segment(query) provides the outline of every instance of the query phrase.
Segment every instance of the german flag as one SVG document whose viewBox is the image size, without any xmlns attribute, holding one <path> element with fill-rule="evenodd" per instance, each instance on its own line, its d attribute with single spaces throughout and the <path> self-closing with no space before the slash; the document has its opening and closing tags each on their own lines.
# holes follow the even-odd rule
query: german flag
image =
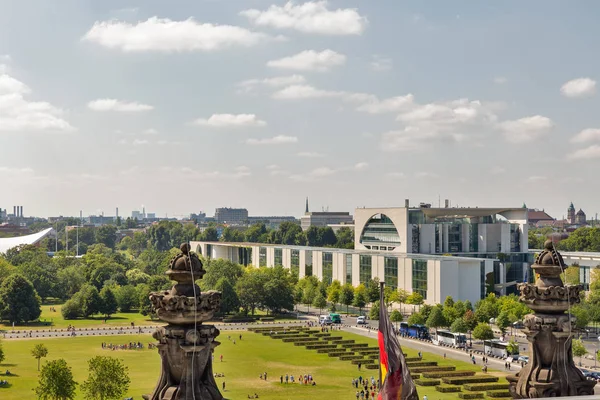
<svg viewBox="0 0 600 400">
<path fill-rule="evenodd" d="M 384 300 L 383 282 L 381 285 L 380 300 L 379 323 L 378 338 L 380 361 L 380 371 L 381 387 L 378 396 L 378 400 L 419 400 L 419 398 L 416 387 L 413 382 L 402 351 L 394 330 L 393 325 L 388 315 Z"/>
</svg>

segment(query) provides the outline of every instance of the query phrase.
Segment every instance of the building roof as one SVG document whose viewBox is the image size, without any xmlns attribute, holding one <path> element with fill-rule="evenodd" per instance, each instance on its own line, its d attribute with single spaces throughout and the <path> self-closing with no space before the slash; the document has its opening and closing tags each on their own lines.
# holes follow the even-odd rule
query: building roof
<svg viewBox="0 0 600 400">
<path fill-rule="evenodd" d="M 585 215 L 584 211 L 581 209 L 575 214 L 578 215 Z"/>
<path fill-rule="evenodd" d="M 454 208 L 418 208 L 428 217 L 458 216 L 463 217 L 483 217 L 496 214 L 501 214 L 505 212 L 517 212 L 524 213 L 526 210 L 522 208 L 472 208 L 468 207 L 462 208 Z"/>
<path fill-rule="evenodd" d="M 0 238 L 0 253 L 5 253 L 10 249 L 16 247 L 20 245 L 33 245 L 38 243 L 46 237 L 51 236 L 55 234 L 54 228 L 49 228 L 31 235 L 20 236 L 8 238 Z"/>
<path fill-rule="evenodd" d="M 533 222 L 542 221 L 552 221 L 555 219 L 549 215 L 544 211 L 534 210 L 530 209 L 529 211 L 528 209 L 528 220 Z"/>
</svg>

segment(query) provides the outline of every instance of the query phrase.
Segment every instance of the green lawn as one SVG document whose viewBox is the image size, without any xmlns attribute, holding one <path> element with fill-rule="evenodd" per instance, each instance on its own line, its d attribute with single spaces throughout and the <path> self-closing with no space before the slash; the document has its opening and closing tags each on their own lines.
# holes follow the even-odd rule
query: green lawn
<svg viewBox="0 0 600 400">
<path fill-rule="evenodd" d="M 219 341 L 223 344 L 215 350 L 215 372 L 224 373 L 227 391 L 223 394 L 230 399 L 247 399 L 248 394 L 258 393 L 261 399 L 309 399 L 314 400 L 353 399 L 355 391 L 351 386 L 351 380 L 359 375 L 358 368 L 347 361 L 340 361 L 323 354 L 251 332 L 222 331 Z M 138 340 L 146 344 L 154 340 L 148 335 L 138 336 L 122 336 L 108 337 L 84 337 L 38 340 L 5 340 L 3 344 L 7 357 L 5 363 L 0 365 L 0 372 L 8 369 L 19 376 L 7 378 L 13 386 L 6 389 L 0 388 L 0 398 L 4 400 L 33 398 L 32 388 L 37 384 L 37 362 L 29 353 L 35 344 L 43 342 L 49 349 L 49 359 L 64 358 L 72 368 L 76 380 L 81 383 L 87 377 L 87 359 L 97 355 L 108 355 L 121 358 L 128 367 L 132 383 L 128 395 L 140 400 L 142 394 L 151 392 L 159 374 L 159 357 L 156 350 L 123 350 L 113 351 L 101 349 L 101 342 L 124 343 Z M 312 374 L 317 384 L 316 388 L 297 384 L 279 384 L 279 375 L 289 375 Z M 480 371 L 479 366 L 448 360 L 424 352 L 424 359 L 428 361 L 438 361 L 439 365 L 456 365 L 457 369 Z M 420 396 L 427 394 L 430 399 L 442 400 L 458 398 L 456 394 L 446 394 L 437 392 L 434 387 L 418 387 Z M 341 336 L 376 345 L 375 339 L 344 332 L 335 332 L 336 336 Z M 364 377 L 377 376 L 377 370 L 360 371 Z M 260 380 L 259 373 L 268 372 L 268 381 Z M 416 357 L 416 351 L 404 347 L 404 352 Z M 216 378 L 220 388 L 223 378 Z M 236 338 L 236 344 L 227 338 Z M 224 362 L 218 361 L 222 353 Z M 239 341 L 239 334 L 243 334 L 243 339 Z M 501 372 L 491 372 L 503 376 Z"/>
<path fill-rule="evenodd" d="M 15 329 L 45 329 L 52 328 L 59 329 L 66 328 L 70 325 L 80 328 L 98 326 L 111 326 L 130 325 L 133 321 L 136 326 L 157 324 L 161 321 L 152 321 L 148 316 L 144 316 L 137 312 L 125 313 L 115 313 L 104 325 L 104 317 L 98 316 L 86 319 L 66 320 L 62 317 L 61 310 L 62 305 L 43 305 L 39 322 L 22 325 L 15 325 Z M 12 329 L 12 325 L 0 323 L 0 330 Z M 49 311 L 52 306 L 57 311 Z"/>
</svg>

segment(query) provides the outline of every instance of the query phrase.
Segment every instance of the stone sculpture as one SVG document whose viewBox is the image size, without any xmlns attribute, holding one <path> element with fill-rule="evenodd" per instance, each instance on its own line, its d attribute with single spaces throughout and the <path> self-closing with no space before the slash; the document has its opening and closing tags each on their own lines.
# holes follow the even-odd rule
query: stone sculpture
<svg viewBox="0 0 600 400">
<path fill-rule="evenodd" d="M 220 344 L 215 338 L 219 335 L 219 331 L 215 326 L 201 323 L 210 319 L 220 306 L 221 293 L 214 291 L 201 292 L 194 280 L 202 278 L 205 273 L 201 261 L 186 243 L 180 246 L 181 252 L 170 261 L 169 269 L 166 273 L 170 279 L 176 282 L 170 291 L 151 293 L 150 297 L 153 307 L 159 318 L 169 324 L 157 329 L 153 335 L 158 342 L 158 350 L 162 360 L 161 373 L 158 383 L 152 394 L 143 397 L 148 400 L 223 400 L 214 378 L 212 363 L 214 348 Z"/>
<path fill-rule="evenodd" d="M 525 332 L 529 343 L 531 356 L 528 364 L 516 375 L 508 377 L 512 397 L 518 399 L 550 397 L 593 395 L 596 382 L 587 379 L 574 363 L 572 353 L 572 339 L 576 332 L 575 325 L 575 317 L 566 312 L 570 306 L 580 303 L 580 296 L 583 289 L 582 285 L 564 285 L 560 277 L 565 265 L 560 254 L 556 251 L 552 242 L 548 240 L 545 244 L 545 248 L 538 256 L 532 268 L 538 277 L 535 284 L 523 283 L 519 285 L 520 300 L 535 312 L 524 317 Z"/>
</svg>

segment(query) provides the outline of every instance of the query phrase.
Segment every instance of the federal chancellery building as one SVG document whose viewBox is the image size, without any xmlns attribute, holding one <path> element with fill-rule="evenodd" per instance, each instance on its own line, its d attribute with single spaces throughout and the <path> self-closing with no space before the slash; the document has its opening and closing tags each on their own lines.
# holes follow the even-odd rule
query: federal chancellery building
<svg viewBox="0 0 600 400">
<path fill-rule="evenodd" d="M 269 267 L 279 265 L 289 269 L 300 277 L 312 275 L 329 282 L 336 280 L 356 286 L 376 277 L 390 286 L 422 294 L 428 304 L 442 303 L 447 296 L 474 302 L 485 296 L 489 289 L 502 294 L 516 293 L 516 283 L 529 280 L 528 268 L 533 256 L 528 250 L 527 208 L 433 208 L 425 205 L 420 207 L 357 208 L 354 215 L 355 248 L 351 250 L 328 248 L 251 243 L 205 242 L 191 242 L 192 249 L 208 258 L 223 258 L 240 264 Z"/>
</svg>

